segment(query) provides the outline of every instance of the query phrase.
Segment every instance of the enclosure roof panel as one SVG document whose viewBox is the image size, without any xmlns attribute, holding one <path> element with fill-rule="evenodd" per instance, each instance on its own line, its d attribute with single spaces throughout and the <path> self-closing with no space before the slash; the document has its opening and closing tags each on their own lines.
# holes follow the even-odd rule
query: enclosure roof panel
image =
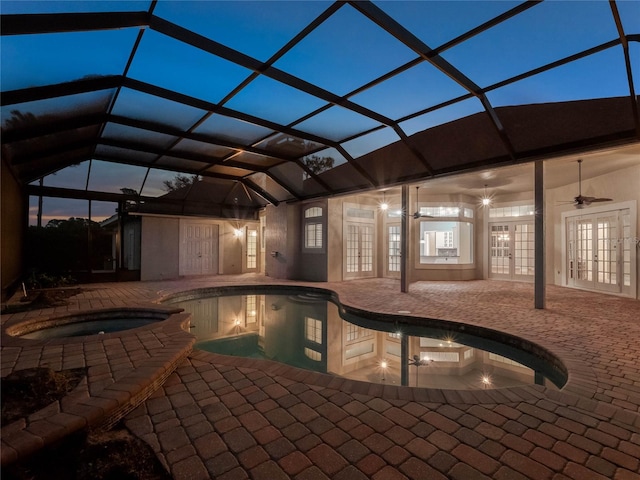
<svg viewBox="0 0 640 480">
<path fill-rule="evenodd" d="M 215 211 L 232 212 L 239 202 L 245 211 L 284 201 L 301 201 L 376 188 L 498 165 L 523 163 L 583 150 L 640 141 L 638 94 L 640 82 L 640 2 L 544 1 L 273 1 L 27 1 L 2 1 L 1 29 L 2 153 L 17 179 L 36 188 L 40 177 L 47 188 L 71 188 L 99 192 L 134 191 L 150 199 L 166 196 L 218 205 Z M 185 191 L 172 191 L 167 185 L 180 176 L 197 182 Z M 63 181 L 51 180 L 55 172 L 65 172 Z"/>
</svg>

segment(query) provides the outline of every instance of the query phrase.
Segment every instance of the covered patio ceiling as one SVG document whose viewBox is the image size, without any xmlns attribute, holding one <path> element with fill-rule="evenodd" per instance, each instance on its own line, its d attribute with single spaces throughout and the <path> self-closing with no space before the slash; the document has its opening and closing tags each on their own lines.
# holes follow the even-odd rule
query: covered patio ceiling
<svg viewBox="0 0 640 480">
<path fill-rule="evenodd" d="M 640 88 L 640 1 L 588 1 L 504 2 L 484 1 L 277 2 L 155 1 L 2 2 L 2 154 L 17 179 L 34 195 L 114 201 L 135 200 L 140 209 L 171 212 L 189 203 L 194 214 L 247 217 L 263 206 L 381 188 L 499 166 L 517 164 L 640 141 L 637 93 Z M 191 180 L 175 188 L 177 174 Z"/>
</svg>

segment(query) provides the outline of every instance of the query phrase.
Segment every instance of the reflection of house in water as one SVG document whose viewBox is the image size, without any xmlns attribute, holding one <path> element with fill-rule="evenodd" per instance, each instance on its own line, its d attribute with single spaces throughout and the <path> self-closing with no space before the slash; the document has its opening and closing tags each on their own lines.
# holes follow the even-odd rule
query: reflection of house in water
<svg viewBox="0 0 640 480">
<path fill-rule="evenodd" d="M 413 336 L 403 336 L 399 333 L 372 330 L 341 319 L 337 306 L 324 297 L 311 294 L 286 295 L 244 295 L 203 298 L 180 302 L 180 306 L 192 314 L 193 333 L 198 337 L 197 347 L 223 354 L 269 359 L 308 369 L 366 381 L 392 383 L 423 387 L 463 389 L 487 388 L 481 378 L 495 387 L 540 383 L 533 370 L 503 356 L 476 348 L 457 343 L 454 338 L 432 338 Z"/>
</svg>

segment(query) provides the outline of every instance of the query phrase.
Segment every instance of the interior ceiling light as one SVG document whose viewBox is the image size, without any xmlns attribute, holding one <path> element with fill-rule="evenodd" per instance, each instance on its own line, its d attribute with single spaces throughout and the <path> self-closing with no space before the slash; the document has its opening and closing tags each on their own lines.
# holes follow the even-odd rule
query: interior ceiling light
<svg viewBox="0 0 640 480">
<path fill-rule="evenodd" d="M 485 206 L 489 206 L 491 203 L 491 198 L 488 196 L 487 191 L 487 186 L 485 183 L 484 188 L 484 194 L 482 200 L 482 205 Z"/>
<path fill-rule="evenodd" d="M 385 192 L 383 189 L 383 199 L 381 205 L 380 203 L 380 208 L 383 212 L 384 211 L 388 210 L 389 206 L 389 205 L 386 201 Z"/>
</svg>

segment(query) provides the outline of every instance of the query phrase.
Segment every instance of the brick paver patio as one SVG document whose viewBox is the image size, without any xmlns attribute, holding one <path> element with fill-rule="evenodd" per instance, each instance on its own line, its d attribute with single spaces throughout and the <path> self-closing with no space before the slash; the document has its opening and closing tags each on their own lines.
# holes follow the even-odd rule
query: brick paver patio
<svg viewBox="0 0 640 480">
<path fill-rule="evenodd" d="M 491 281 L 413 283 L 408 293 L 399 293 L 399 283 L 388 278 L 312 285 L 335 291 L 343 304 L 376 312 L 450 320 L 485 327 L 523 337 L 551 351 L 569 368 L 569 382 L 560 392 L 539 386 L 458 392 L 369 384 L 301 370 L 266 361 L 227 357 L 195 350 L 179 362 L 150 397 L 127 415 L 126 426 L 150 444 L 175 479 L 325 479 L 536 479 L 640 479 L 640 301 L 548 285 L 546 310 L 533 309 L 533 285 Z M 2 346 L 2 376 L 15 369 L 47 364 L 62 368 L 91 366 L 86 384 L 96 382 L 96 398 L 86 386 L 75 391 L 74 406 L 103 402 L 106 411 L 111 400 L 127 402 L 116 395 L 105 399 L 105 389 L 136 396 L 135 383 L 144 383 L 141 366 L 158 366 L 150 357 L 166 350 L 164 342 L 176 352 L 191 348 L 184 330 L 159 333 L 147 331 L 119 335 L 117 341 L 88 337 L 72 342 Z M 198 278 L 175 281 L 86 285 L 86 291 L 72 299 L 68 308 L 2 316 L 3 325 L 34 316 L 45 317 L 72 311 L 133 306 L 156 301 L 172 293 L 202 287 L 260 283 L 294 284 L 251 275 Z M 21 457 L 61 434 L 49 425 L 40 424 L 43 413 L 2 428 L 2 464 Z M 57 418 L 48 422 L 78 428 L 98 422 L 95 409 L 65 413 L 65 399 L 57 407 Z M 146 341 L 157 348 L 144 348 Z"/>
</svg>

